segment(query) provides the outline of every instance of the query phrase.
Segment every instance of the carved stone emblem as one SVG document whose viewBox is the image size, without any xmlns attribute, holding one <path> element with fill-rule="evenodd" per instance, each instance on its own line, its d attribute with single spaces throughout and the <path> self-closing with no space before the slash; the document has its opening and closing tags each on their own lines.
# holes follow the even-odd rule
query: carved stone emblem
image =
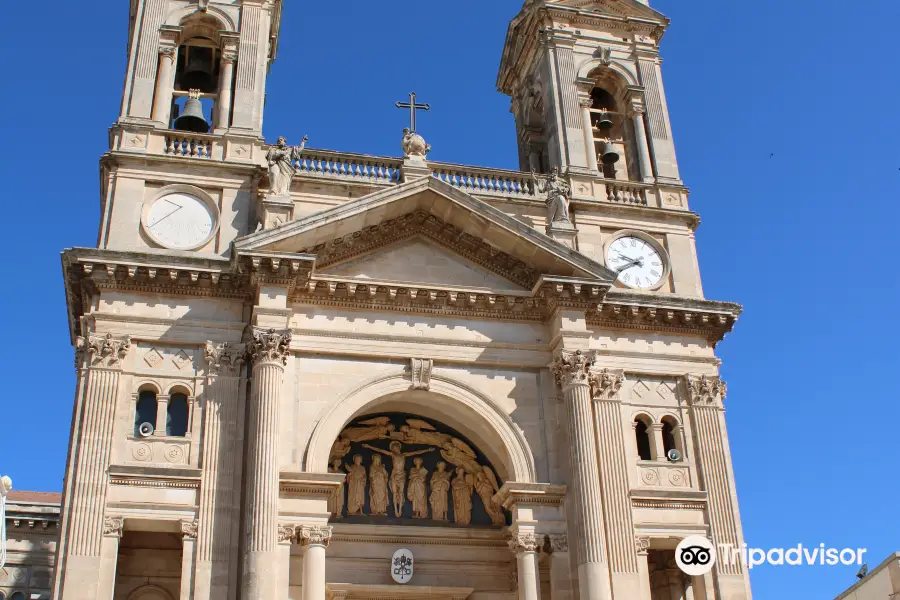
<svg viewBox="0 0 900 600">
<path fill-rule="evenodd" d="M 413 389 L 420 390 L 430 390 L 430 383 L 433 366 L 433 360 L 429 359 L 423 359 L 411 358 L 411 376 Z"/>
<path fill-rule="evenodd" d="M 407 549 L 398 549 L 393 555 L 391 561 L 391 574 L 392 578 L 396 583 L 401 584 L 409 583 L 414 573 L 414 557 L 411 551 Z"/>
</svg>

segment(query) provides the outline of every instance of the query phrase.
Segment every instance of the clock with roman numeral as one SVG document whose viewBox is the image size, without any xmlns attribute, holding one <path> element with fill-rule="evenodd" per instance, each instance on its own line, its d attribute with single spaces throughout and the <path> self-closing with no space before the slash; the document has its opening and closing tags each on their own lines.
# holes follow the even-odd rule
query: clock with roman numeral
<svg viewBox="0 0 900 600">
<path fill-rule="evenodd" d="M 669 269 L 667 253 L 653 238 L 642 232 L 627 231 L 618 233 L 606 246 L 606 265 L 618 274 L 617 282 L 632 289 L 647 290 L 657 289 L 668 277 Z"/>
</svg>

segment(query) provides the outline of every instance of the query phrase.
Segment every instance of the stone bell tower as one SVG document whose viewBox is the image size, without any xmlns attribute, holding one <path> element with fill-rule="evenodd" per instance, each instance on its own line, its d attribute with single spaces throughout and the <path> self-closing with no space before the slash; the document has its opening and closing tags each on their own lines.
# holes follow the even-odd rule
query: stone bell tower
<svg viewBox="0 0 900 600">
<path fill-rule="evenodd" d="M 606 179 L 680 185 L 680 179 L 660 69 L 659 43 L 669 20 L 639 0 L 618 0 L 589 2 L 570 0 L 528 0 L 509 26 L 498 79 L 498 89 L 512 98 L 512 109 L 516 122 L 521 170 L 547 171 L 554 166 L 567 173 L 589 177 L 602 174 Z"/>
</svg>

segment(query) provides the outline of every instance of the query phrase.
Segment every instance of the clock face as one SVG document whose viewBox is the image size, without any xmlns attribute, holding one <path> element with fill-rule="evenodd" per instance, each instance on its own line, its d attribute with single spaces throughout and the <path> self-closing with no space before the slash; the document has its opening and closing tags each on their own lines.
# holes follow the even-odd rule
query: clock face
<svg viewBox="0 0 900 600">
<path fill-rule="evenodd" d="M 213 234 L 216 223 L 216 217 L 208 204 L 198 197 L 183 192 L 176 192 L 162 196 L 152 203 L 144 216 L 144 227 L 154 241 L 167 248 L 183 250 L 195 249 L 207 243 Z"/>
<path fill-rule="evenodd" d="M 639 237 L 626 235 L 616 239 L 608 246 L 606 260 L 608 266 L 618 273 L 618 281 L 626 286 L 637 289 L 651 289 L 659 284 L 665 275 L 666 269 L 663 258 L 653 245 Z"/>
</svg>

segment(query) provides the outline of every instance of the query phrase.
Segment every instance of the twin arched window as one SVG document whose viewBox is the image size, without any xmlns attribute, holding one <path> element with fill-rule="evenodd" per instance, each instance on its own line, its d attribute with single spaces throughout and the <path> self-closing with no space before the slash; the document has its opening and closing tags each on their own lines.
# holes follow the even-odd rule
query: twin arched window
<svg viewBox="0 0 900 600">
<path fill-rule="evenodd" d="M 164 427 L 165 435 L 172 437 L 185 437 L 188 429 L 189 413 L 189 402 L 187 394 L 180 392 L 172 393 L 168 399 L 164 423 L 159 423 L 159 399 L 155 390 L 144 390 L 139 392 L 135 408 L 134 429 L 135 437 L 141 436 L 141 426 L 146 423 L 150 424 L 155 432 Z"/>
<path fill-rule="evenodd" d="M 675 418 L 670 416 L 663 417 L 660 424 L 653 424 L 649 417 L 643 415 L 635 418 L 634 427 L 637 453 L 640 460 L 667 460 L 670 450 L 676 450 L 684 454 L 680 439 L 681 431 L 681 426 Z"/>
</svg>

